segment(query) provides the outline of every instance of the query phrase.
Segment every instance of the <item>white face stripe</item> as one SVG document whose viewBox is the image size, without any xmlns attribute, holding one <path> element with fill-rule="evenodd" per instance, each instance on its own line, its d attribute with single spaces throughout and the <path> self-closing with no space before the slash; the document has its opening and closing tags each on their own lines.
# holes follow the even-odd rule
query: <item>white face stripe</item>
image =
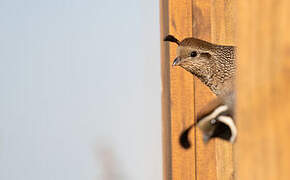
<svg viewBox="0 0 290 180">
<path fill-rule="evenodd" d="M 224 105 L 220 105 L 222 106 L 217 107 L 212 113 L 200 120 L 197 124 L 198 126 L 202 128 L 208 121 L 212 121 L 211 120 L 216 118 L 219 114 L 228 110 L 228 106 Z"/>
<path fill-rule="evenodd" d="M 217 118 L 219 121 L 224 123 L 224 124 L 228 125 L 228 126 L 231 130 L 231 131 L 232 137 L 231 135 L 230 141 L 232 144 L 235 140 L 237 135 L 237 129 L 232 118 L 228 116 L 226 116 L 220 115 L 222 116 L 218 116 Z"/>
</svg>

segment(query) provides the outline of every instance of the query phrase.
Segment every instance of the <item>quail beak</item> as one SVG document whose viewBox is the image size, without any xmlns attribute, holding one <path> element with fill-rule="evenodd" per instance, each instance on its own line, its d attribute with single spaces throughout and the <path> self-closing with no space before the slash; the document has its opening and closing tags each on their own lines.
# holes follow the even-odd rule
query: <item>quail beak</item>
<svg viewBox="0 0 290 180">
<path fill-rule="evenodd" d="M 181 60 L 180 57 L 178 57 L 174 59 L 172 66 L 178 66 Z"/>
</svg>

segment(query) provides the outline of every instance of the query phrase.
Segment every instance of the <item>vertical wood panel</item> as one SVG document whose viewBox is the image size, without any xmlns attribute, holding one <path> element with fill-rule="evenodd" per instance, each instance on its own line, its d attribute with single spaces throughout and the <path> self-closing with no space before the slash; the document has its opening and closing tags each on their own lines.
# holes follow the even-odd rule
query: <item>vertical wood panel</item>
<svg viewBox="0 0 290 180">
<path fill-rule="evenodd" d="M 163 98 L 167 98 L 166 102 L 170 102 L 170 106 L 164 105 L 163 103 L 163 108 L 169 108 L 165 111 L 171 115 L 163 115 L 163 122 L 170 123 L 165 129 L 164 131 L 170 132 L 170 139 L 166 139 L 169 137 L 163 137 L 164 143 L 170 145 L 166 147 L 171 149 L 166 152 L 170 152 L 170 157 L 164 157 L 170 159 L 165 166 L 167 168 L 167 172 L 165 172 L 164 179 L 195 179 L 195 149 L 194 147 L 188 150 L 183 149 L 179 144 L 179 137 L 182 131 L 194 123 L 194 109 L 193 76 L 179 67 L 172 67 L 171 64 L 176 55 L 176 44 L 170 43 L 167 47 L 168 59 L 163 59 L 162 66 L 167 66 L 163 70 L 162 74 L 168 74 L 169 82 L 163 81 L 163 92 L 169 95 Z M 183 38 L 192 36 L 192 7 L 191 0 L 170 0 L 168 1 L 162 1 L 163 7 L 161 7 L 161 13 L 163 17 L 161 21 L 167 20 L 167 22 L 163 22 L 163 28 L 167 28 L 167 30 L 163 29 L 161 35 L 165 36 L 164 32 L 167 31 L 168 34 L 172 34 L 181 40 Z M 194 140 L 194 130 L 190 133 L 190 138 Z M 165 87 L 164 83 L 168 84 Z M 165 3 L 167 7 L 164 6 Z"/>
<path fill-rule="evenodd" d="M 178 141 L 179 136 L 181 132 L 193 123 L 197 112 L 215 97 L 207 87 L 189 73 L 179 67 L 171 68 L 171 64 L 176 55 L 176 45 L 171 43 L 165 45 L 162 41 L 162 81 L 163 93 L 162 97 L 163 111 L 163 119 L 164 179 L 178 179 L 187 180 L 199 179 L 203 180 L 226 179 L 232 179 L 233 169 L 232 146 L 220 140 L 212 140 L 209 144 L 205 145 L 202 140 L 201 131 L 192 130 L 189 136 L 193 146 L 188 150 L 182 149 Z M 161 0 L 161 38 L 168 34 L 172 34 L 181 40 L 186 37 L 195 37 L 212 42 L 224 44 L 233 44 L 234 40 L 234 17 L 232 11 L 234 6 L 233 1 L 223 0 L 209 1 L 211 0 Z"/>
<path fill-rule="evenodd" d="M 171 174 L 172 170 L 171 161 L 171 121 L 170 104 L 171 106 L 170 99 L 170 75 L 169 70 L 168 70 L 170 66 L 169 55 L 169 45 L 164 43 L 163 42 L 163 38 L 167 35 L 169 30 L 168 27 L 168 1 L 166 0 L 160 0 L 160 31 L 161 38 L 160 36 L 161 46 L 161 68 L 162 90 L 162 135 L 163 163 L 163 179 L 166 180 L 170 180 L 172 179 Z"/>
<path fill-rule="evenodd" d="M 211 32 L 212 42 L 218 44 L 231 45 L 235 45 L 236 17 L 234 13 L 236 8 L 236 1 L 232 0 L 216 0 L 212 1 L 211 18 L 211 24 L 212 30 Z M 216 140 L 215 143 L 216 162 L 217 174 L 217 180 L 229 180 L 234 179 L 234 167 L 233 148 L 233 144 L 220 140 Z"/>
<path fill-rule="evenodd" d="M 216 164 L 217 166 L 216 161 L 215 140 L 211 141 L 207 144 L 204 144 L 202 137 L 202 132 L 197 129 L 196 136 L 196 169 L 197 173 L 196 175 L 198 180 L 203 180 L 210 179 L 217 180 Z M 193 3 L 193 31 L 194 37 L 211 42 L 211 1 L 199 0 L 194 0 Z M 205 85 L 200 82 L 196 77 L 195 80 L 195 101 L 196 113 L 200 111 L 203 107 L 215 97 Z"/>
<path fill-rule="evenodd" d="M 239 136 L 236 147 L 237 179 L 244 180 L 271 180 L 276 179 L 283 180 L 290 179 L 290 143 L 289 139 L 290 135 L 290 95 L 289 91 L 290 87 L 290 38 L 289 34 L 290 24 L 290 4 L 288 0 L 281 0 L 277 1 L 273 0 L 239 0 L 239 15 L 238 41 L 239 47 L 239 66 L 238 87 L 238 104 L 237 108 Z"/>
<path fill-rule="evenodd" d="M 188 150 L 183 149 L 179 144 L 179 137 L 182 131 L 191 125 L 194 121 L 194 108 L 193 85 L 193 79 L 192 75 L 186 72 L 180 67 L 174 67 L 170 66 L 170 77 L 171 83 L 170 87 L 171 99 L 171 129 L 172 165 L 172 179 L 180 179 L 182 176 L 182 179 L 194 179 L 195 175 L 195 156 L 194 147 Z M 170 0 L 169 3 L 169 22 L 169 33 L 174 35 L 181 39 L 192 36 L 192 23 L 191 19 L 192 15 L 192 9 L 191 0 Z M 176 45 L 170 42 L 170 60 L 173 60 L 176 56 Z M 193 133 L 190 138 L 194 138 Z"/>
<path fill-rule="evenodd" d="M 195 37 L 215 43 L 227 45 L 235 45 L 235 17 L 233 11 L 235 8 L 235 1 L 219 0 L 212 1 L 194 0 L 193 17 L 194 25 L 193 30 Z M 208 179 L 229 180 L 234 178 L 233 175 L 234 174 L 233 163 L 232 144 L 218 139 L 213 140 L 205 145 L 202 141 L 202 133 L 197 129 L 196 145 L 197 163 L 197 179 Z M 208 102 L 216 97 L 200 81 L 196 79 L 195 92 L 195 105 L 197 113 L 202 108 L 206 106 Z"/>
</svg>

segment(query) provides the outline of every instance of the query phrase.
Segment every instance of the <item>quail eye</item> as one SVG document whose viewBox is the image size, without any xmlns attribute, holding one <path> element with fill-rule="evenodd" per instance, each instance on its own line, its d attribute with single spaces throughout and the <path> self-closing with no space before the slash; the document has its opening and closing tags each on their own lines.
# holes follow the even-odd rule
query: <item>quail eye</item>
<svg viewBox="0 0 290 180">
<path fill-rule="evenodd" d="M 192 57 L 196 57 L 197 56 L 197 52 L 196 51 L 192 51 L 190 56 Z"/>
</svg>

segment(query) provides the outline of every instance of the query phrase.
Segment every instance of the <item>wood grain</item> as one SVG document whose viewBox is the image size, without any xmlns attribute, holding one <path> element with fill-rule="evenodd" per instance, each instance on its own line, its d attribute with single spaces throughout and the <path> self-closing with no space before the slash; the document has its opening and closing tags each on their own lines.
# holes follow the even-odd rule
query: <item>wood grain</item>
<svg viewBox="0 0 290 180">
<path fill-rule="evenodd" d="M 215 147 L 215 140 L 209 142 L 205 145 L 202 139 L 202 133 L 199 129 L 195 129 L 197 130 L 196 137 L 196 172 L 197 170 L 196 179 L 206 180 L 211 179 L 216 180 L 217 178 L 216 164 Z M 194 26 L 193 27 L 194 37 L 205 40 L 211 42 L 211 1 L 195 0 L 193 4 L 193 22 Z M 215 96 L 211 92 L 202 82 L 195 78 L 195 103 L 196 113 L 201 111 Z"/>
<path fill-rule="evenodd" d="M 179 137 L 182 131 L 191 125 L 194 121 L 194 107 L 193 84 L 193 76 L 186 72 L 182 68 L 178 67 L 174 67 L 170 66 L 170 79 L 171 87 L 170 91 L 171 95 L 171 115 L 172 119 L 171 124 L 172 135 L 171 133 L 172 161 L 172 179 L 194 179 L 195 175 L 195 148 L 193 143 L 193 148 L 186 150 L 182 148 L 179 144 Z M 169 14 L 169 33 L 174 35 L 181 39 L 192 35 L 192 29 L 191 31 L 192 23 L 191 19 L 192 15 L 192 9 L 191 0 L 183 0 L 181 1 L 171 0 L 169 4 Z M 176 56 L 176 45 L 171 43 L 170 54 L 170 59 L 173 60 Z M 193 139 L 194 131 L 193 131 L 190 137 Z"/>
<path fill-rule="evenodd" d="M 290 87 L 290 38 L 289 34 L 290 24 L 290 2 L 287 0 L 281 0 L 277 1 L 273 0 L 240 0 L 238 5 L 239 13 L 238 18 L 239 26 L 238 30 L 239 58 L 239 71 L 237 81 L 238 97 L 237 118 L 239 133 L 238 140 L 236 145 L 237 179 L 244 180 L 272 180 L 276 179 L 283 180 L 290 179 L 290 143 L 289 139 L 290 133 L 290 95 L 289 91 Z"/>
<path fill-rule="evenodd" d="M 163 38 L 167 35 L 169 30 L 168 27 L 168 1 L 166 0 L 160 0 L 160 11 L 161 9 L 160 18 L 160 31 L 161 38 L 160 36 L 161 46 L 161 68 L 162 90 L 162 135 L 163 163 L 163 179 L 166 180 L 171 180 L 172 178 L 171 174 L 172 170 L 172 166 L 171 164 L 172 160 L 171 151 L 171 114 L 170 91 L 170 74 L 169 70 L 170 66 L 169 55 L 169 44 L 163 42 Z"/>
<path fill-rule="evenodd" d="M 211 17 L 211 34 L 212 42 L 218 44 L 231 45 L 235 45 L 236 29 L 236 17 L 234 12 L 236 12 L 236 1 L 230 0 L 232 1 L 226 0 L 216 0 L 212 2 Z M 217 180 L 230 180 L 234 179 L 235 174 L 234 169 L 233 144 L 217 139 L 215 141 L 216 169 L 217 167 Z"/>
<path fill-rule="evenodd" d="M 195 37 L 209 41 L 217 44 L 234 45 L 235 39 L 235 17 L 233 11 L 236 8 L 235 1 L 229 1 L 221 0 L 211 1 L 195 0 L 194 9 L 197 13 L 193 15 L 193 21 L 197 22 L 195 27 L 193 29 Z M 197 179 L 208 179 L 229 180 L 234 178 L 232 144 L 218 139 L 213 140 L 205 145 L 202 141 L 202 133 L 197 129 L 196 145 L 197 147 L 196 151 L 197 167 Z M 196 111 L 199 112 L 202 108 L 207 106 L 210 101 L 216 98 L 207 87 L 204 86 L 200 81 L 196 79 L 195 97 Z"/>
<path fill-rule="evenodd" d="M 214 140 L 207 144 L 203 144 L 202 137 L 200 130 L 193 129 L 189 136 L 193 146 L 188 150 L 182 149 L 178 141 L 181 132 L 192 124 L 196 118 L 196 113 L 207 105 L 215 97 L 207 87 L 189 73 L 179 67 L 172 68 L 171 64 L 176 55 L 176 44 L 161 42 L 161 53 L 162 79 L 163 131 L 163 149 L 164 179 L 169 180 L 173 179 L 190 180 L 198 180 L 233 179 L 233 168 L 232 145 L 220 140 Z M 168 34 L 172 34 L 181 40 L 186 37 L 196 37 L 211 42 L 223 44 L 233 44 L 235 35 L 235 20 L 233 11 L 235 1 L 223 0 L 160 0 L 161 14 L 161 38 Z"/>
<path fill-rule="evenodd" d="M 179 137 L 182 131 L 194 123 L 194 109 L 193 76 L 179 67 L 172 68 L 171 64 L 176 55 L 176 44 L 170 43 L 167 47 L 168 59 L 163 59 L 162 66 L 164 67 L 162 74 L 167 76 L 168 80 L 163 78 L 163 93 L 167 94 L 166 97 L 165 103 L 170 103 L 170 107 L 163 102 L 163 109 L 166 108 L 165 112 L 171 115 L 163 115 L 163 120 L 165 126 L 163 131 L 170 132 L 169 137 L 164 137 L 168 135 L 167 133 L 163 135 L 163 143 L 166 144 L 164 148 L 170 148 L 170 150 L 165 150 L 167 154 L 170 151 L 170 157 L 164 157 L 170 159 L 166 162 L 165 168 L 167 168 L 167 172 L 164 172 L 164 179 L 195 179 L 195 152 L 194 141 L 193 144 L 193 148 L 186 150 L 181 147 L 179 143 Z M 162 1 L 161 13 L 163 17 L 161 20 L 164 23 L 162 28 L 166 26 L 168 34 L 173 34 L 179 39 L 192 36 L 192 9 L 191 0 L 172 0 L 168 1 Z M 194 139 L 194 129 L 190 135 L 190 139 Z M 164 29 L 160 31 L 166 32 Z M 163 32 L 163 38 L 165 35 Z M 163 21 L 167 20 L 167 22 Z"/>
</svg>

